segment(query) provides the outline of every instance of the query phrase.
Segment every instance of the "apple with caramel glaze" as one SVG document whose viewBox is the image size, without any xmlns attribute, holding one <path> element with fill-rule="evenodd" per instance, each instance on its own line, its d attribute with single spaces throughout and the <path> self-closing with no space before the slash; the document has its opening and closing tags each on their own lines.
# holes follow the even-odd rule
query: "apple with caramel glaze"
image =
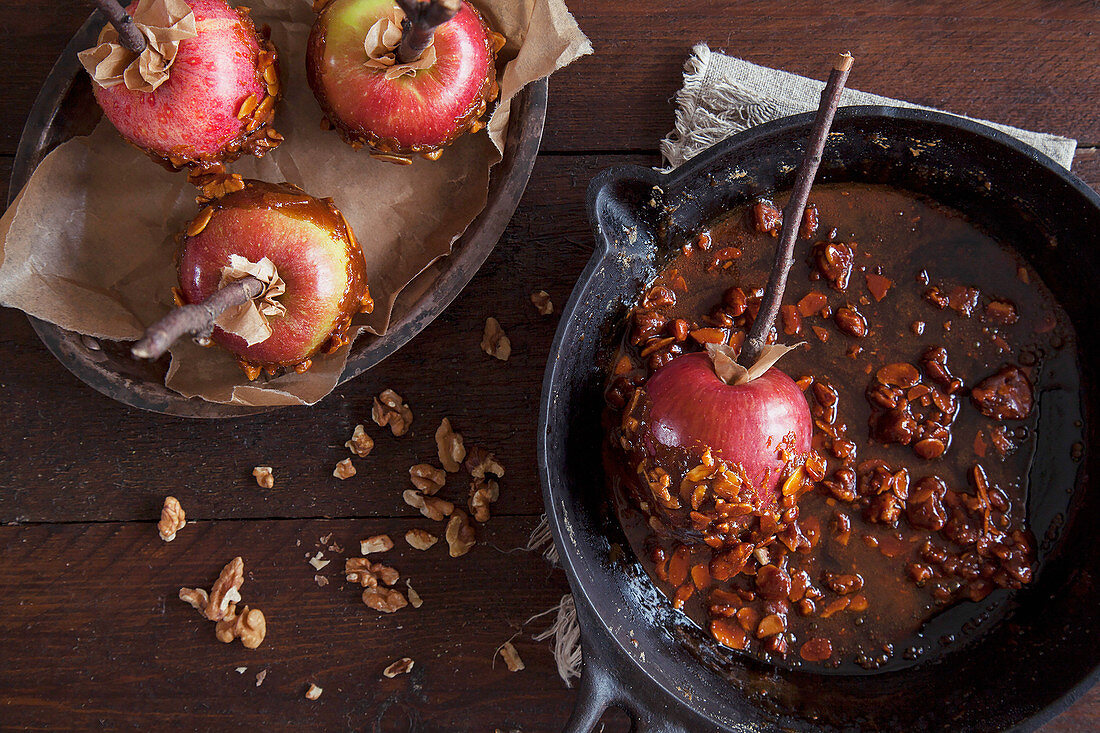
<svg viewBox="0 0 1100 733">
<path fill-rule="evenodd" d="M 407 165 L 414 154 L 436 160 L 445 148 L 466 132 L 479 130 L 489 103 L 497 96 L 495 59 L 505 39 L 492 31 L 478 10 L 463 0 L 385 0 L 330 0 L 321 10 L 312 29 L 307 50 L 308 82 L 328 120 L 348 144 L 369 146 L 376 157 Z"/>
<path fill-rule="evenodd" d="M 260 156 L 283 140 L 270 126 L 280 91 L 277 51 L 271 42 L 258 32 L 246 9 L 235 9 L 222 0 L 187 0 L 186 5 L 193 12 L 196 35 L 181 40 L 164 79 L 151 91 L 130 88 L 125 82 L 104 87 L 93 80 L 95 99 L 124 138 L 170 169 L 206 169 L 237 159 L 244 151 Z M 143 0 L 126 8 L 140 22 Z M 80 56 L 88 68 L 87 52 Z"/>
</svg>

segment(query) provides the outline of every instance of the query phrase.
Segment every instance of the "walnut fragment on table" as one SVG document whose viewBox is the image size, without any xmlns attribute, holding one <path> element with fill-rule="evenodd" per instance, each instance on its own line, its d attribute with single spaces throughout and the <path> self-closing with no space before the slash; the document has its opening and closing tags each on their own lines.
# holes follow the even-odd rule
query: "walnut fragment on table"
<svg viewBox="0 0 1100 733">
<path fill-rule="evenodd" d="M 374 441 L 365 431 L 365 426 L 362 424 L 357 424 L 354 429 L 351 438 L 344 445 L 355 455 L 359 457 L 365 457 L 370 453 L 374 446 Z"/>
<path fill-rule="evenodd" d="M 399 675 L 408 673 L 413 669 L 415 662 L 407 656 L 395 661 L 386 667 L 383 672 L 383 676 L 391 679 Z"/>
<path fill-rule="evenodd" d="M 273 468 L 269 466 L 258 466 L 253 469 L 252 474 L 260 487 L 267 489 L 271 489 L 274 485 Z"/>
<path fill-rule="evenodd" d="M 427 550 L 437 543 L 439 538 L 423 529 L 416 528 L 407 531 L 405 535 L 406 542 L 415 549 L 423 551 Z"/>
<path fill-rule="evenodd" d="M 158 532 L 161 539 L 166 542 L 174 541 L 177 532 L 186 525 L 185 512 L 177 499 L 172 496 L 167 496 L 164 501 L 158 526 Z"/>
<path fill-rule="evenodd" d="M 476 543 L 474 531 L 467 515 L 462 510 L 454 510 L 447 526 L 445 536 L 449 546 L 449 553 L 451 557 L 459 557 L 466 554 Z"/>
<path fill-rule="evenodd" d="M 554 311 L 554 307 L 551 298 L 547 292 L 542 290 L 538 290 L 531 293 L 530 300 L 540 315 L 551 315 Z"/>
<path fill-rule="evenodd" d="M 231 604 L 224 618 L 218 621 L 216 625 L 216 638 L 224 643 L 231 643 L 235 638 L 240 638 L 244 647 L 251 649 L 257 648 L 265 638 L 266 632 L 266 620 L 262 612 L 258 609 L 250 609 L 247 605 L 242 608 L 241 613 L 237 615 L 235 604 Z"/>
<path fill-rule="evenodd" d="M 392 390 L 386 389 L 374 399 L 372 409 L 372 418 L 377 425 L 384 427 L 389 426 L 394 436 L 402 436 L 407 432 L 413 420 L 413 413 L 401 396 Z"/>
<path fill-rule="evenodd" d="M 499 653 L 505 662 L 510 672 L 516 672 L 525 669 L 525 666 L 513 644 L 509 641 L 502 645 L 499 650 Z"/>
<path fill-rule="evenodd" d="M 341 480 L 345 480 L 355 475 L 356 474 L 356 470 L 350 458 L 346 458 L 337 463 L 333 471 L 333 476 Z"/>
<path fill-rule="evenodd" d="M 411 483 L 420 491 L 426 495 L 433 495 L 439 492 L 445 484 L 446 478 L 446 472 L 442 469 L 425 463 L 411 466 L 409 470 Z"/>
<path fill-rule="evenodd" d="M 482 350 L 489 355 L 502 361 L 507 361 L 511 354 L 511 347 L 510 340 L 505 333 L 497 319 L 489 316 L 486 321 L 481 344 Z"/>
<path fill-rule="evenodd" d="M 462 435 L 454 430 L 448 418 L 443 418 L 440 425 L 435 434 L 435 439 L 440 463 L 447 472 L 454 473 L 458 471 L 467 454 Z"/>
<path fill-rule="evenodd" d="M 372 536 L 360 541 L 360 549 L 362 555 L 366 555 L 386 552 L 393 549 L 394 545 L 393 541 L 388 534 L 381 534 Z"/>
</svg>

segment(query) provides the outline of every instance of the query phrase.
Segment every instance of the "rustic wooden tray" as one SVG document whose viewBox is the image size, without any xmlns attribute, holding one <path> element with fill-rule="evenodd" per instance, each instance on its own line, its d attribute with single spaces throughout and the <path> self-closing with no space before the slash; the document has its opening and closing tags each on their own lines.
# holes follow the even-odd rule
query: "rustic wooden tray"
<svg viewBox="0 0 1100 733">
<path fill-rule="evenodd" d="M 543 79 L 525 88 L 514 100 L 503 160 L 491 170 L 487 205 L 454 245 L 452 253 L 428 268 L 408 285 L 395 303 L 389 330 L 382 336 L 363 334 L 353 345 L 339 383 L 353 379 L 399 349 L 435 319 L 453 301 L 487 259 L 512 216 L 527 185 L 539 149 L 546 113 L 548 93 L 547 81 Z M 45 345 L 74 375 L 103 394 L 131 406 L 160 413 L 199 418 L 237 417 L 273 409 L 225 405 L 182 396 L 163 386 L 169 359 L 148 363 L 130 358 L 127 344 L 92 339 L 29 316 L 31 324 Z M 44 156 L 59 144 L 75 136 L 90 133 L 102 115 L 77 58 L 77 52 L 92 45 L 105 20 L 96 12 L 84 23 L 55 64 L 35 102 L 22 133 L 12 171 L 9 206 Z"/>
</svg>

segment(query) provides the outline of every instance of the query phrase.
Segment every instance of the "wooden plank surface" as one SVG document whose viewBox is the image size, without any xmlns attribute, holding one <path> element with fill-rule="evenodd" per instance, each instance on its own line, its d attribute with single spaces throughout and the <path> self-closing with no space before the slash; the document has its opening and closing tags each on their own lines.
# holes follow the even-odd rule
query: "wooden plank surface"
<svg viewBox="0 0 1100 733">
<path fill-rule="evenodd" d="M 672 98 L 691 43 L 704 40 L 749 60 L 815 76 L 831 53 L 843 46 L 865 60 L 851 82 L 857 88 L 1079 139 L 1084 146 L 1073 169 L 1094 187 L 1100 186 L 1100 118 L 1094 113 L 1100 88 L 1100 11 L 1094 3 L 821 3 L 712 0 L 660 7 L 635 0 L 572 3 L 598 53 L 554 77 L 543 153 L 515 218 L 488 263 L 455 303 L 405 349 L 316 407 L 227 422 L 201 423 L 139 413 L 120 406 L 77 381 L 42 348 L 21 313 L 0 309 L 0 402 L 7 408 L 0 446 L 0 625 L 0 728 L 77 729 L 222 729 L 232 726 L 431 731 L 560 730 L 576 694 L 558 680 L 548 648 L 529 639 L 546 621 L 522 622 L 556 603 L 568 585 L 537 556 L 521 550 L 541 510 L 534 455 L 534 421 L 543 367 L 558 316 L 540 318 L 526 299 L 532 289 L 547 289 L 560 309 L 592 249 L 582 198 L 591 175 L 610 164 L 656 164 L 656 142 L 672 127 Z M 433 430 L 448 415 L 467 440 L 495 451 L 507 468 L 500 502 L 470 555 L 451 560 L 442 544 L 422 554 L 399 543 L 391 561 L 425 598 L 425 607 L 382 617 L 365 608 L 342 578 L 340 554 L 322 572 L 332 583 L 319 588 L 304 555 L 327 533 L 348 552 L 366 534 L 433 526 L 400 501 L 409 464 L 434 457 Z M 0 188 L 6 185 L 23 119 L 58 53 L 89 12 L 85 0 L 9 0 L 0 6 L 0 101 Z M 271 625 L 268 641 L 256 652 L 215 642 L 211 626 L 174 597 L 181 585 L 208 584 L 235 553 L 248 562 L 244 599 L 264 609 Z M 416 414 L 412 433 L 396 439 L 369 422 L 370 397 L 388 386 L 404 394 Z M 330 474 L 355 423 L 364 422 L 377 443 L 353 479 L 341 483 Z M 166 492 L 180 497 L 195 523 L 166 546 L 152 527 Z M 1043 731 L 1100 729 L 1100 690 L 1091 691 Z M 490 315 L 500 318 L 514 345 L 506 365 L 489 359 L 478 348 L 482 323 Z M 513 674 L 492 663 L 493 651 L 515 633 L 527 670 Z M 412 675 L 381 680 L 382 667 L 405 654 L 418 661 Z M 249 474 L 258 463 L 276 466 L 277 487 L 260 490 Z M 301 697 L 310 680 L 326 689 L 317 703 Z M 459 500 L 466 488 L 452 478 L 444 493 Z M 607 729 L 627 729 L 620 714 Z M 258 688 L 254 675 L 265 668 L 269 674 Z"/>
</svg>

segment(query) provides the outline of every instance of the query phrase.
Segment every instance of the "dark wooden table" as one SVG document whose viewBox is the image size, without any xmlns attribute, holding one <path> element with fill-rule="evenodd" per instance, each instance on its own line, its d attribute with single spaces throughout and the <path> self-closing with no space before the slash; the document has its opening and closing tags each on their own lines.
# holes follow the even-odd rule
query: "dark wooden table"
<svg viewBox="0 0 1100 733">
<path fill-rule="evenodd" d="M 656 142 L 673 126 L 672 100 L 689 47 L 700 39 L 753 61 L 817 77 L 837 50 L 850 49 L 859 60 L 849 84 L 858 88 L 1080 140 L 1074 170 L 1100 188 L 1100 7 L 1091 2 L 771 2 L 752 0 L 660 4 L 639 0 L 572 3 L 597 52 L 554 77 L 542 153 L 519 210 L 490 260 L 456 303 L 401 352 L 313 407 L 225 422 L 193 422 L 138 412 L 114 403 L 76 380 L 42 348 L 21 312 L 0 311 L 0 526 L 0 727 L 141 729 L 279 728 L 555 731 L 567 718 L 575 694 L 558 679 L 548 647 L 530 640 L 547 620 L 524 621 L 555 604 L 568 589 L 564 576 L 522 549 L 542 510 L 535 467 L 535 420 L 543 367 L 557 319 L 538 316 L 527 300 L 531 290 L 546 289 L 560 307 L 593 248 L 582 206 L 586 183 L 597 170 L 618 163 L 656 164 Z M 411 550 L 399 539 L 407 528 L 432 526 L 401 500 L 411 464 L 434 457 L 433 431 L 446 415 L 471 443 L 494 450 L 507 468 L 500 501 L 474 552 L 452 561 L 441 544 L 426 554 Z M 6 0 L 0 6 L 0 179 L 6 184 L 24 118 L 52 63 L 89 11 L 87 2 Z M 342 577 L 340 556 L 322 572 L 333 582 L 319 588 L 306 558 L 325 534 L 350 551 L 361 538 L 380 531 L 400 540 L 390 559 L 425 599 L 422 608 L 383 617 L 365 607 Z M 211 627 L 175 597 L 180 585 L 210 585 L 223 563 L 239 553 L 247 563 L 245 598 L 268 614 L 269 637 L 256 652 L 215 642 Z M 411 434 L 396 440 L 369 421 L 371 397 L 387 387 L 404 395 L 416 414 Z M 352 480 L 338 482 L 330 475 L 354 424 L 364 422 L 378 443 Z M 1092 691 L 1043 730 L 1100 729 L 1100 689 Z M 154 526 L 165 494 L 179 497 L 193 522 L 170 544 L 161 543 Z M 491 361 L 478 347 L 485 317 L 498 316 L 514 344 L 510 362 Z M 510 674 L 493 651 L 515 634 L 527 670 Z M 403 655 L 417 661 L 412 675 L 383 680 L 381 669 Z M 256 464 L 276 467 L 276 488 L 260 489 L 249 474 Z M 302 697 L 310 681 L 325 689 L 316 703 Z M 624 729 L 621 713 L 611 727 Z"/>
</svg>

